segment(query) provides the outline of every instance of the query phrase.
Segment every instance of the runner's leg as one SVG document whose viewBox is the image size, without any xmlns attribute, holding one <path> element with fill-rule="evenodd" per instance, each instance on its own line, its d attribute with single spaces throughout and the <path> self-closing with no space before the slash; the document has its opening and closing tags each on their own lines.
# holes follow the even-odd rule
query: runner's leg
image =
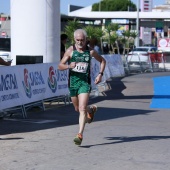
<svg viewBox="0 0 170 170">
<path fill-rule="evenodd" d="M 79 119 L 79 133 L 83 134 L 83 133 L 85 126 L 87 115 L 87 110 L 86 110 L 89 98 L 89 93 L 82 93 L 78 95 L 79 103 L 79 114 L 80 112 Z"/>
<path fill-rule="evenodd" d="M 79 104 L 78 97 L 76 96 L 72 97 L 71 96 L 71 100 L 75 109 L 76 112 L 79 112 Z"/>
</svg>

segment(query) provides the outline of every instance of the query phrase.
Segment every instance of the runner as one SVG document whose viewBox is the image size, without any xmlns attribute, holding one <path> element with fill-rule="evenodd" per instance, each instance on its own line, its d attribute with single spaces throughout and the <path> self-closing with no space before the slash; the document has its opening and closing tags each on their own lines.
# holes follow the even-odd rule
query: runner
<svg viewBox="0 0 170 170">
<path fill-rule="evenodd" d="M 69 88 L 71 99 L 75 109 L 75 111 L 79 112 L 79 131 L 75 138 L 74 139 L 74 143 L 77 145 L 81 145 L 83 138 L 83 134 L 85 126 L 86 123 L 90 123 L 93 121 L 95 112 L 97 111 L 97 107 L 96 105 L 88 106 L 89 96 L 91 89 L 90 66 L 91 58 L 93 57 L 98 61 L 100 62 L 100 71 L 98 75 L 95 80 L 95 84 L 97 84 L 101 82 L 106 63 L 105 59 L 101 56 L 93 49 L 87 46 L 86 43 L 87 34 L 84 29 L 79 29 L 74 32 L 74 36 L 75 44 L 67 49 L 62 59 L 59 64 L 58 69 L 60 70 L 64 70 L 69 69 Z"/>
</svg>

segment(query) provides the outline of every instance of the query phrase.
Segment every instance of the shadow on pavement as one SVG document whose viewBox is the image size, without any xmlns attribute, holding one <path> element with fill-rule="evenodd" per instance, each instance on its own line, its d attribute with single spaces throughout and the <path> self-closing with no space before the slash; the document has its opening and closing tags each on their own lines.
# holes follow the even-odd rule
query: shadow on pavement
<svg viewBox="0 0 170 170">
<path fill-rule="evenodd" d="M 40 130 L 53 128 L 67 126 L 74 125 L 78 124 L 78 113 L 75 112 L 72 105 L 68 105 L 70 106 L 67 106 L 55 109 L 48 110 L 44 112 L 39 112 L 29 113 L 29 117 L 28 119 L 24 119 L 16 118 L 18 119 L 13 118 L 11 119 L 7 118 L 3 120 L 0 121 L 0 135 L 10 134 L 17 133 L 28 132 Z M 113 119 L 130 116 L 148 114 L 155 111 L 152 110 L 148 110 L 132 109 L 110 108 L 106 108 L 100 107 L 95 117 L 95 121 L 100 121 Z"/>
<path fill-rule="evenodd" d="M 154 140 L 169 139 L 170 137 L 170 136 L 139 136 L 137 137 L 106 137 L 106 139 L 111 141 L 112 142 L 108 142 L 99 144 L 90 145 L 82 146 L 79 147 L 85 148 L 89 148 L 95 146 L 108 145 L 112 144 L 116 144 L 128 142 L 133 142 L 147 140 Z"/>
<path fill-rule="evenodd" d="M 17 138 L 0 138 L 0 140 L 16 140 L 23 139 L 25 138 L 21 138 L 19 137 Z"/>
<path fill-rule="evenodd" d="M 72 104 L 62 107 L 52 108 L 48 109 L 44 112 L 39 110 L 31 112 L 28 113 L 28 119 L 22 119 L 21 117 L 17 117 L 7 118 L 0 120 L 0 135 L 18 133 L 24 132 L 28 132 L 40 130 L 53 128 L 57 127 L 68 126 L 78 124 L 78 113 L 75 112 Z M 123 96 L 122 91 L 126 88 L 127 88 L 121 80 L 123 79 L 121 78 L 115 78 L 109 81 L 111 88 L 110 90 L 105 92 L 107 96 L 100 96 L 96 98 L 90 99 L 89 104 L 102 101 L 105 100 L 128 99 L 142 99 L 140 98 L 149 99 L 153 97 L 150 95 L 140 96 Z M 99 110 L 95 118 L 95 121 L 100 121 L 119 118 L 122 117 L 137 115 L 142 114 L 147 114 L 155 111 L 151 110 L 147 110 L 134 109 L 126 109 L 116 108 L 116 106 L 113 106 L 113 108 L 99 108 Z"/>
<path fill-rule="evenodd" d="M 128 109 L 112 108 L 99 108 L 99 109 L 96 115 L 95 120 L 96 121 L 101 121 L 113 119 L 124 117 L 127 117 L 137 115 L 145 115 L 143 114 L 148 115 L 149 113 L 156 112 L 152 110 L 148 110 L 132 109 Z"/>
<path fill-rule="evenodd" d="M 123 82 L 122 83 L 122 79 L 125 77 L 118 77 L 116 78 L 111 78 L 113 79 L 107 82 L 107 83 L 109 87 L 109 90 L 108 90 L 104 92 L 103 91 L 103 96 L 98 96 L 97 98 L 93 98 L 92 102 L 90 99 L 90 103 L 97 102 L 105 100 L 110 100 L 127 99 L 152 99 L 153 97 L 153 95 L 136 95 L 126 96 L 121 92 L 127 88 Z"/>
</svg>

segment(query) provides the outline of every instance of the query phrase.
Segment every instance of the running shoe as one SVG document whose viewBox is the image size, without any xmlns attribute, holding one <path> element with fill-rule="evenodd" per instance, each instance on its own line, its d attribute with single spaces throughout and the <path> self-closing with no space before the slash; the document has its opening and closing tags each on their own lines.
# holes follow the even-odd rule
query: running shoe
<svg viewBox="0 0 170 170">
<path fill-rule="evenodd" d="M 78 133 L 74 139 L 74 143 L 77 145 L 81 145 L 83 138 L 82 134 Z"/>
<path fill-rule="evenodd" d="M 96 105 L 92 105 L 91 107 L 90 105 L 91 113 L 87 113 L 87 123 L 91 123 L 94 119 L 94 116 L 97 111 L 97 106 Z"/>
</svg>

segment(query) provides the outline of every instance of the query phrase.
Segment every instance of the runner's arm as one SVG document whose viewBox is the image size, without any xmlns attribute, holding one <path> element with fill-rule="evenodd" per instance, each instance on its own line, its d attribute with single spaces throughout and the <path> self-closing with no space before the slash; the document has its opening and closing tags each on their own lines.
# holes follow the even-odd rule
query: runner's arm
<svg viewBox="0 0 170 170">
<path fill-rule="evenodd" d="M 96 60 L 100 62 L 100 71 L 98 71 L 103 73 L 105 68 L 106 62 L 106 60 L 94 50 L 91 51 L 91 56 L 95 58 Z"/>
<path fill-rule="evenodd" d="M 97 84 L 101 82 L 103 73 L 105 68 L 106 62 L 106 60 L 94 50 L 91 50 L 91 56 L 95 58 L 96 60 L 100 62 L 100 70 L 98 75 L 95 80 L 95 84 Z"/>
<path fill-rule="evenodd" d="M 68 64 L 70 63 L 68 63 L 71 57 L 69 56 L 71 56 L 73 51 L 72 47 L 69 47 L 64 54 L 64 55 L 59 64 L 58 67 L 59 70 L 64 70 L 72 68 L 74 68 L 72 63 Z"/>
</svg>

